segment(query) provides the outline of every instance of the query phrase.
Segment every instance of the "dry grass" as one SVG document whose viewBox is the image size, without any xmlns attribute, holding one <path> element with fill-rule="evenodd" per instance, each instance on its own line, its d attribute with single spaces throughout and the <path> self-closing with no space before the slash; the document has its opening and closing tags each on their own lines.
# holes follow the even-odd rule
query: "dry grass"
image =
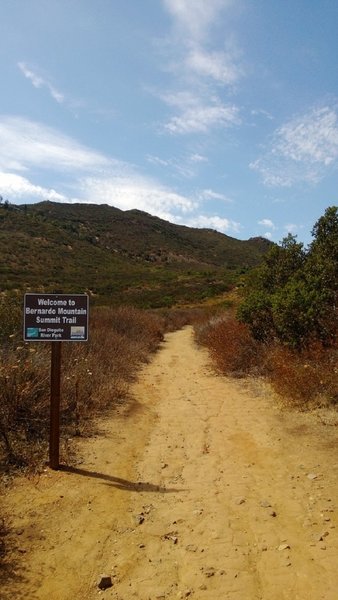
<svg viewBox="0 0 338 600">
<path fill-rule="evenodd" d="M 133 308 L 110 309 L 106 308 L 97 308 L 92 311 L 90 322 L 90 339 L 88 343 L 63 343 L 62 348 L 61 461 L 70 458 L 68 438 L 77 435 L 89 435 L 92 431 L 94 418 L 128 400 L 128 387 L 141 363 L 147 361 L 150 354 L 158 348 L 164 334 L 164 320 L 160 316 Z M 50 386 L 50 343 L 25 343 L 16 341 L 18 335 L 11 332 L 20 330 L 17 323 L 10 323 L 11 311 L 8 320 L 0 331 L 0 409 L 0 471 L 11 474 L 20 468 L 28 472 L 40 471 L 48 455 Z M 0 569 L 5 575 L 12 572 L 14 567 L 9 561 L 7 547 L 8 528 L 0 514 Z M 2 311 L 6 318 L 6 312 L 3 302 Z"/>
<path fill-rule="evenodd" d="M 338 348 L 326 348 L 317 342 L 313 342 L 309 347 L 301 352 L 296 352 L 279 345 L 271 346 L 267 355 L 266 369 L 273 386 L 277 393 L 289 404 L 301 409 L 306 409 L 310 407 L 334 405 L 338 402 Z"/>
<path fill-rule="evenodd" d="M 252 337 L 247 327 L 230 315 L 224 314 L 215 317 L 209 321 L 201 324 L 195 328 L 198 343 L 205 345 L 209 350 L 212 359 L 216 367 L 220 372 L 239 377 L 255 372 L 261 360 L 260 354 L 262 349 L 258 343 Z"/>
<path fill-rule="evenodd" d="M 161 311 L 146 311 L 131 307 L 110 308 L 106 307 L 96 307 L 91 311 L 88 343 L 63 343 L 62 349 L 61 459 L 66 458 L 68 452 L 67 439 L 72 436 L 87 435 L 92 432 L 94 418 L 128 400 L 129 386 L 139 368 L 160 345 L 165 331 L 173 331 L 187 324 L 201 320 L 205 310 L 192 308 Z M 3 301 L 1 305 L 6 327 L 0 328 L 0 423 L 0 469 L 7 470 L 19 467 L 32 470 L 39 470 L 48 453 L 50 386 L 50 344 L 19 341 L 18 333 L 20 329 L 21 309 L 18 313 L 18 323 L 12 323 L 12 304 Z"/>
<path fill-rule="evenodd" d="M 188 325 L 195 325 L 195 327 L 199 324 L 206 322 L 215 311 L 215 307 L 201 306 L 194 306 L 190 307 L 174 308 L 167 310 L 162 310 L 158 312 L 163 317 L 164 323 L 165 331 L 169 332 L 178 330 Z"/>
<path fill-rule="evenodd" d="M 153 314 L 133 308 L 110 309 L 98 308 L 92 311 L 90 327 L 90 339 L 88 343 L 65 343 L 62 347 L 62 396 L 61 419 L 64 442 L 69 436 L 89 434 L 93 418 L 114 407 L 119 403 L 126 400 L 128 395 L 128 385 L 135 375 L 139 365 L 148 359 L 149 354 L 157 349 L 163 337 L 163 319 Z M 17 467 L 39 469 L 42 460 L 46 458 L 49 426 L 50 366 L 50 345 L 42 343 L 13 343 L 2 347 L 0 351 L 0 450 L 2 469 Z"/>
<path fill-rule="evenodd" d="M 313 341 L 306 349 L 300 351 L 292 350 L 281 344 L 273 341 L 268 344 L 259 343 L 253 339 L 248 329 L 244 324 L 239 323 L 229 312 L 202 323 L 195 328 L 197 342 L 207 347 L 215 366 L 221 373 L 233 376 L 256 375 L 267 377 L 275 390 L 286 404 L 304 410 L 318 406 L 335 406 L 338 401 L 338 346 L 327 348 L 317 341 Z"/>
<path fill-rule="evenodd" d="M 6 546 L 5 539 L 7 534 L 7 530 L 4 519 L 0 517 L 0 567 L 2 566 L 4 557 L 5 557 L 6 551 Z"/>
</svg>

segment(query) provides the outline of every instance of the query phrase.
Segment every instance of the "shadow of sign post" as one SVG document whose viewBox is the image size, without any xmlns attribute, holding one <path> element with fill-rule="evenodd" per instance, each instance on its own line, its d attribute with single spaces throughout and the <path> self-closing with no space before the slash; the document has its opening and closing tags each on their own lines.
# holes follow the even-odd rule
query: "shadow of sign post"
<svg viewBox="0 0 338 600">
<path fill-rule="evenodd" d="M 62 342 L 83 342 L 88 341 L 89 298 L 87 294 L 43 294 L 27 293 L 24 298 L 24 328 L 23 337 L 25 342 L 51 342 L 50 409 L 49 466 L 56 471 L 60 466 L 59 456 L 60 436 L 61 374 L 61 352 Z"/>
</svg>

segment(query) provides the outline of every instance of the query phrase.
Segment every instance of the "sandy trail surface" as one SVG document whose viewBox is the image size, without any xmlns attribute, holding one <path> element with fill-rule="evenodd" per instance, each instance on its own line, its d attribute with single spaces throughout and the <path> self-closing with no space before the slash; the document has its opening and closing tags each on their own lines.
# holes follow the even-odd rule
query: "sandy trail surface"
<svg viewBox="0 0 338 600">
<path fill-rule="evenodd" d="M 338 600 L 338 435 L 332 419 L 326 424 L 318 415 L 283 411 L 276 408 L 268 388 L 258 381 L 242 382 L 216 376 L 210 367 L 206 351 L 195 346 L 191 327 L 167 336 L 162 348 L 143 369 L 133 389 L 135 405 L 129 413 L 123 412 L 101 421 L 99 434 L 80 443 L 82 463 L 56 472 L 48 470 L 37 479 L 19 479 L 3 497 L 4 509 L 11 517 L 13 551 L 9 558 L 10 580 L 2 586 L 1 598 L 33 600 L 90 600 L 102 597 L 118 600 L 146 600 L 188 598 L 211 600 Z M 113 586 L 103 591 L 97 588 L 101 574 L 110 575 Z"/>
</svg>

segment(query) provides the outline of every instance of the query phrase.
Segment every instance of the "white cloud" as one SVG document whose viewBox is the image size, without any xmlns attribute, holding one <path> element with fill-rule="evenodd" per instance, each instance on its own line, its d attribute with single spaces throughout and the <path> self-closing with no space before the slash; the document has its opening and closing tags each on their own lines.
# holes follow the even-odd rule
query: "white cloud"
<svg viewBox="0 0 338 600">
<path fill-rule="evenodd" d="M 220 11 L 233 5 L 233 0 L 163 0 L 163 3 L 170 15 L 173 17 L 175 26 L 181 31 L 183 30 L 186 36 L 193 40 L 201 40 L 207 33 L 209 28 L 215 21 L 219 15 Z"/>
<path fill-rule="evenodd" d="M 129 210 L 135 208 L 149 213 L 170 222 L 197 228 L 211 228 L 224 233 L 229 232 L 239 233 L 240 224 L 217 215 L 209 216 L 201 214 L 201 208 L 198 199 L 195 200 L 178 194 L 154 181 L 146 180 L 141 177 L 130 179 L 117 177 L 109 179 L 102 179 L 88 178 L 81 180 L 81 194 L 85 201 L 99 204 L 104 203 L 114 206 L 123 210 Z"/>
<path fill-rule="evenodd" d="M 175 223 L 198 227 L 210 227 L 223 231 L 238 231 L 239 224 L 216 215 L 211 217 L 201 214 L 201 195 L 189 196 L 180 194 L 155 180 L 141 175 L 135 167 L 99 153 L 62 134 L 56 130 L 18 117 L 0 117 L 0 136 L 2 143 L 0 150 L 0 194 L 12 202 L 33 202 L 47 199 L 60 202 L 81 202 L 97 204 L 105 203 L 126 210 L 136 208 Z M 40 177 L 44 182 L 50 176 L 58 181 L 57 188 L 44 186 L 38 183 Z M 204 199 L 225 199 L 224 196 L 210 190 L 204 190 Z M 166 161 L 152 157 L 156 161 L 166 164 Z"/>
<path fill-rule="evenodd" d="M 190 162 L 194 163 L 209 162 L 207 157 L 199 154 L 197 153 L 190 155 Z"/>
<path fill-rule="evenodd" d="M 90 116 L 94 116 L 97 119 L 106 121 L 107 120 L 115 119 L 117 115 L 116 109 L 111 107 L 103 107 L 91 106 L 86 100 L 72 97 L 71 96 L 60 91 L 51 83 L 46 75 L 43 76 L 38 73 L 39 69 L 35 67 L 33 68 L 29 66 L 24 62 L 22 61 L 17 63 L 19 69 L 26 79 L 28 79 L 36 89 L 47 89 L 51 97 L 59 104 L 70 110 L 75 118 L 78 118 L 79 112 L 85 110 Z"/>
<path fill-rule="evenodd" d="M 319 109 L 315 109 L 303 116 L 293 120 L 282 127 L 277 132 L 277 142 L 275 151 L 286 157 L 297 162 L 308 162 L 314 164 L 318 163 L 325 166 L 329 165 L 338 158 L 338 131 L 337 114 L 334 109 L 327 107 Z"/>
<path fill-rule="evenodd" d="M 217 98 L 213 97 L 208 98 L 208 104 L 204 99 L 189 92 L 178 92 L 176 93 L 162 94 L 161 98 L 165 103 L 178 109 L 180 114 L 171 118 L 164 126 L 165 130 L 173 134 L 208 133 L 213 127 L 228 127 L 240 124 L 239 109 L 234 105 L 223 105 Z"/>
<path fill-rule="evenodd" d="M 286 233 L 290 233 L 294 235 L 295 235 L 299 228 L 296 224 L 290 223 L 286 225 L 285 224 L 284 229 Z"/>
<path fill-rule="evenodd" d="M 23 75 L 31 82 L 34 87 L 38 89 L 46 87 L 52 97 L 57 103 L 61 104 L 64 102 L 65 98 L 64 94 L 59 91 L 46 79 L 39 75 L 30 67 L 24 62 L 19 62 L 18 66 Z"/>
<path fill-rule="evenodd" d="M 217 51 L 211 52 L 207 52 L 201 48 L 194 48 L 188 52 L 185 63 L 187 68 L 193 71 L 198 75 L 213 79 L 219 83 L 227 85 L 232 85 L 237 82 L 241 74 L 241 70 L 235 63 L 233 56 L 228 53 Z"/>
<path fill-rule="evenodd" d="M 239 112 L 238 108 L 233 105 L 221 105 L 223 104 L 208 105 L 193 103 L 195 104 L 182 110 L 181 115 L 172 117 L 165 125 L 165 130 L 173 134 L 208 133 L 213 127 L 229 127 L 240 123 Z"/>
<path fill-rule="evenodd" d="M 268 119 L 269 120 L 274 120 L 274 116 L 270 113 L 267 111 L 263 109 L 252 109 L 251 111 L 251 115 L 254 116 L 262 116 Z"/>
<path fill-rule="evenodd" d="M 264 226 L 264 227 L 268 227 L 273 230 L 277 229 L 276 228 L 273 222 L 269 219 L 263 219 L 259 221 L 258 220 L 258 224 Z"/>
<path fill-rule="evenodd" d="M 167 159 L 162 159 L 159 157 L 151 155 L 148 155 L 147 157 L 147 161 L 151 164 L 158 165 L 163 167 L 167 167 L 171 166 L 172 162 L 171 160 Z"/>
<path fill-rule="evenodd" d="M 168 171 L 175 176 L 179 176 L 188 179 L 192 179 L 197 175 L 200 165 L 208 162 L 207 157 L 197 154 L 192 154 L 188 155 L 184 154 L 178 156 L 167 158 L 162 158 L 158 156 L 150 155 L 146 155 L 146 160 L 151 164 L 164 170 Z"/>
<path fill-rule="evenodd" d="M 336 107 L 315 108 L 304 114 L 291 120 L 281 127 L 274 133 L 270 146 L 265 154 L 250 165 L 252 169 L 258 171 L 261 175 L 265 184 L 271 186 L 289 187 L 295 184 L 303 182 L 314 184 L 321 180 L 325 175 L 330 167 L 337 166 L 338 162 L 338 119 Z"/>
<path fill-rule="evenodd" d="M 182 111 L 187 110 L 190 108 L 199 106 L 201 101 L 198 95 L 193 93 L 190 91 L 180 91 L 178 92 L 174 92 L 165 94 L 161 94 L 160 97 L 167 105 L 177 108 Z"/>
<path fill-rule="evenodd" d="M 189 158 L 173 158 L 163 159 L 159 157 L 151 155 L 147 155 L 147 161 L 151 164 L 157 166 L 163 169 L 174 173 L 174 174 L 184 178 L 189 179 L 193 178 L 196 174 L 196 170 L 194 162 Z"/>
<path fill-rule="evenodd" d="M 210 200 L 216 200 L 228 203 L 233 201 L 232 200 L 223 194 L 214 191 L 210 189 L 204 189 L 200 194 L 200 198 L 207 201 Z"/>
<path fill-rule="evenodd" d="M 86 170 L 110 168 L 116 163 L 122 169 L 122 163 L 109 159 L 100 153 L 87 148 L 71 138 L 62 134 L 56 130 L 41 124 L 19 117 L 0 117 L 0 168 L 6 170 L 10 169 L 22 171 L 32 167 L 46 168 L 53 170 L 71 171 L 75 169 Z"/>
<path fill-rule="evenodd" d="M 11 198 L 11 200 L 27 200 L 31 199 L 40 200 L 48 200 L 62 202 L 70 201 L 66 196 L 57 192 L 53 189 L 46 188 L 41 186 L 32 184 L 28 179 L 19 175 L 11 173 L 0 172 L 0 184 L 1 196 L 7 198 Z"/>
<path fill-rule="evenodd" d="M 209 133 L 214 126 L 225 127 L 239 123 L 239 108 L 223 102 L 218 94 L 219 87 L 233 88 L 243 74 L 243 70 L 239 63 L 239 55 L 232 34 L 225 28 L 223 32 L 223 48 L 217 47 L 212 34 L 212 28 L 220 23 L 220 14 L 237 5 L 233 0 L 162 0 L 165 8 L 172 18 L 174 34 L 165 40 L 165 50 L 168 54 L 166 68 L 174 75 L 176 87 L 178 80 L 182 92 L 159 96 L 169 105 L 175 109 L 163 129 L 170 134 L 188 134 Z"/>
<path fill-rule="evenodd" d="M 17 66 L 18 66 L 20 70 L 27 79 L 30 80 L 34 87 L 39 88 L 43 87 L 45 84 L 44 80 L 30 69 L 28 67 L 25 62 L 18 62 Z"/>
<path fill-rule="evenodd" d="M 174 210 L 179 211 L 183 215 L 193 212 L 197 207 L 197 203 L 186 197 L 178 194 L 148 179 L 142 178 L 141 176 L 127 177 L 117 177 L 106 178 L 88 177 L 81 180 L 80 185 L 81 196 L 87 201 L 92 201 L 94 198 L 96 203 L 104 203 L 111 204 L 123 210 L 135 208 L 161 216 Z"/>
<path fill-rule="evenodd" d="M 213 216 L 199 215 L 190 219 L 186 223 L 191 227 L 215 229 L 216 230 L 224 233 L 233 232 L 238 233 L 240 229 L 240 223 L 215 215 Z"/>
<path fill-rule="evenodd" d="M 185 216 L 192 214 L 198 207 L 198 203 L 184 196 L 178 194 L 154 182 L 140 178 L 112 177 L 108 178 L 90 177 L 77 179 L 67 187 L 73 188 L 76 195 L 60 193 L 53 189 L 34 184 L 27 178 L 17 174 L 0 172 L 0 195 L 5 198 L 10 198 L 11 202 L 26 202 L 46 200 L 71 203 L 76 202 L 99 204 L 107 204 L 124 210 L 128 210 L 136 208 L 172 222 L 182 223 Z"/>
</svg>

